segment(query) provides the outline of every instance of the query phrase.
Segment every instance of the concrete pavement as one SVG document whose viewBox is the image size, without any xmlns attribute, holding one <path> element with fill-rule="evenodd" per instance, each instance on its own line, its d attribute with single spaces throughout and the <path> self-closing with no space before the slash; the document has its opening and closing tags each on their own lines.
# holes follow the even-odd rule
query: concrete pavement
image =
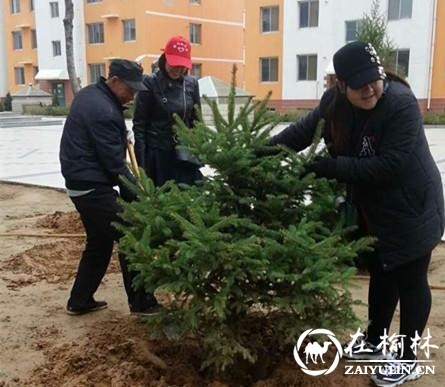
<svg viewBox="0 0 445 387">
<path fill-rule="evenodd" d="M 0 181 L 8 181 L 60 188 L 64 188 L 64 181 L 61 174 L 58 156 L 60 140 L 64 121 L 59 118 L 47 118 L 48 122 L 37 120 L 35 126 L 17 127 L 0 127 Z M 445 126 L 427 128 L 426 132 L 433 156 L 437 163 L 441 172 L 443 182 L 445 183 Z M 277 132 L 287 125 L 283 124 L 277 128 Z M 28 119 L 25 125 L 33 125 Z M 126 125 L 130 126 L 132 122 L 128 121 Z M 0 116 L 0 123 L 3 117 Z"/>
</svg>

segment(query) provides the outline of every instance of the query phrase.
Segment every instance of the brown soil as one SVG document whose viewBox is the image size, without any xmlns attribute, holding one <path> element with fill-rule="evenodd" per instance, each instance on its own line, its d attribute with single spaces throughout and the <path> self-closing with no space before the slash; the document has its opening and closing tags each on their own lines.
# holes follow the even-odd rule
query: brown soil
<svg viewBox="0 0 445 387">
<path fill-rule="evenodd" d="M 106 299 L 110 305 L 107 310 L 80 317 L 69 317 L 64 312 L 64 307 L 83 246 L 83 238 L 0 237 L 0 386 L 207 386 L 217 387 L 246 385 L 249 378 L 247 369 L 236 370 L 230 382 L 225 383 L 198 370 L 203 355 L 198 343 L 192 340 L 176 343 L 150 339 L 148 326 L 137 317 L 129 315 L 117 261 L 114 257 L 108 272 L 97 294 L 97 299 Z M 70 234 L 84 232 L 81 223 L 67 196 L 55 190 L 0 183 L 0 233 L 11 232 Z M 325 376 L 313 377 L 301 373 L 290 352 L 274 368 L 264 380 L 254 383 L 255 387 L 290 386 L 371 386 L 368 377 L 344 375 L 344 364 L 340 363 L 334 373 Z M 441 346 L 433 353 L 437 375 L 424 377 L 414 384 L 420 387 L 445 385 L 445 357 L 442 352 L 445 341 L 445 290 L 433 290 L 433 307 L 428 326 L 433 336 L 433 343 Z M 430 283 L 445 286 L 445 248 L 441 245 L 436 249 L 430 269 Z M 366 300 L 367 282 L 363 279 L 356 282 L 357 286 L 353 291 L 356 298 Z M 365 306 L 359 306 L 356 312 L 364 318 L 366 314 Z M 167 365 L 166 370 L 159 366 L 159 358 Z M 325 359 L 328 364 L 333 354 L 327 353 Z M 272 355 L 274 349 L 266 349 Z M 397 328 L 397 320 L 393 325 Z"/>
</svg>

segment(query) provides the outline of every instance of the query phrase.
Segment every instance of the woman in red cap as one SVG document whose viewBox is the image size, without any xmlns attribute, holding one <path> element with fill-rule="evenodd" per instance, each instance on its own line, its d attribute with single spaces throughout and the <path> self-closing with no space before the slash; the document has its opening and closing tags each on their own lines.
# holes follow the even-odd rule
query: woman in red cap
<svg viewBox="0 0 445 387">
<path fill-rule="evenodd" d="M 173 114 L 177 114 L 185 123 L 188 127 L 192 127 L 196 117 L 196 106 L 200 107 L 199 85 L 196 79 L 186 74 L 192 66 L 190 41 L 180 36 L 174 36 L 166 44 L 164 50 L 158 61 L 158 70 L 144 79 L 144 83 L 148 90 L 138 93 L 135 102 L 135 109 L 133 123 L 133 128 L 135 136 L 135 151 L 138 163 L 157 186 L 162 186 L 167 180 L 173 180 L 178 183 L 192 184 L 196 181 L 202 179 L 199 164 L 193 158 L 181 157 L 187 155 L 176 150 L 176 138 L 173 130 L 174 122 Z"/>
<path fill-rule="evenodd" d="M 320 118 L 325 120 L 322 135 L 331 156 L 313 161 L 305 170 L 318 176 L 337 180 L 346 184 L 349 203 L 357 208 L 359 229 L 365 234 L 376 237 L 375 250 L 369 260 L 370 279 L 368 299 L 368 326 L 365 334 L 357 334 L 345 348 L 344 357 L 353 359 L 372 360 L 385 359 L 388 355 L 381 343 L 389 329 L 397 303 L 400 301 L 400 332 L 401 338 L 395 364 L 392 360 L 371 378 L 379 386 L 394 386 L 420 377 L 416 370 L 416 348 L 412 345 L 417 336 L 421 336 L 426 326 L 431 307 L 431 293 L 428 285 L 427 276 L 432 249 L 439 243 L 444 231 L 444 201 L 440 173 L 430 152 L 423 126 L 421 113 L 416 99 L 408 84 L 399 77 L 385 73 L 375 50 L 371 44 L 357 41 L 347 44 L 334 54 L 334 64 L 337 80 L 336 86 L 326 91 L 317 107 L 307 115 L 271 139 L 270 145 L 283 144 L 297 151 L 303 150 L 312 143 Z M 400 369 L 396 364 L 405 364 Z"/>
</svg>

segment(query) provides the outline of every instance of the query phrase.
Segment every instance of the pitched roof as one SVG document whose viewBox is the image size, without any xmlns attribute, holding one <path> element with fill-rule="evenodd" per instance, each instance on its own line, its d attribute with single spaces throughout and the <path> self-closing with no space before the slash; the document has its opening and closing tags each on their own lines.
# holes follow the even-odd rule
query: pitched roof
<svg viewBox="0 0 445 387">
<path fill-rule="evenodd" d="M 199 84 L 200 92 L 201 95 L 205 95 L 208 97 L 228 97 L 230 90 L 230 84 L 227 83 L 219 79 L 212 76 L 207 76 L 198 80 Z M 240 88 L 236 87 L 236 96 L 241 97 L 246 97 L 253 95 Z"/>
</svg>

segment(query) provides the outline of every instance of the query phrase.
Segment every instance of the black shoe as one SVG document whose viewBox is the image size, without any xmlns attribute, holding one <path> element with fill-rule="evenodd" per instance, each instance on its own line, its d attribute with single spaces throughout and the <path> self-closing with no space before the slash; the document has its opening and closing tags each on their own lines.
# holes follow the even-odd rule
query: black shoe
<svg viewBox="0 0 445 387">
<path fill-rule="evenodd" d="M 107 308 L 107 302 L 103 301 L 93 301 L 93 302 L 86 305 L 80 306 L 75 306 L 68 304 L 66 309 L 66 313 L 70 315 L 81 315 L 100 310 Z"/>
<path fill-rule="evenodd" d="M 165 310 L 167 310 L 162 305 L 157 303 L 157 304 L 142 308 L 137 308 L 130 306 L 130 310 L 131 314 L 141 316 L 151 316 L 156 315 Z"/>
<path fill-rule="evenodd" d="M 393 387 L 398 386 L 406 382 L 415 380 L 420 378 L 422 375 L 417 368 L 417 364 L 416 360 L 408 361 L 403 361 L 397 357 L 392 361 L 390 361 L 385 364 L 384 367 L 380 367 L 376 374 L 372 374 L 371 379 L 375 385 L 385 387 Z"/>
</svg>

